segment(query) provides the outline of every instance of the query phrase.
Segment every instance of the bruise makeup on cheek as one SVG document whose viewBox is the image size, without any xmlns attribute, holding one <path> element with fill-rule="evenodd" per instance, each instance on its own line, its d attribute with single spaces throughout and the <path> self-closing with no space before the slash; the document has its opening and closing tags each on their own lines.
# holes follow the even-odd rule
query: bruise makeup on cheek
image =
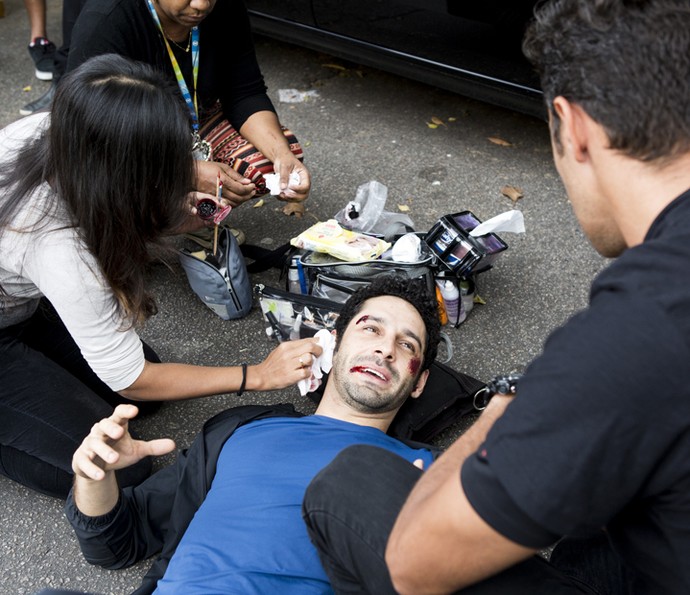
<svg viewBox="0 0 690 595">
<path fill-rule="evenodd" d="M 411 376 L 415 376 L 417 373 L 419 369 L 421 362 L 422 361 L 418 358 L 413 358 L 409 361 L 408 366 L 408 372 L 409 370 Z"/>
<path fill-rule="evenodd" d="M 369 315 L 364 315 L 357 320 L 355 324 L 358 325 L 358 324 L 367 322 L 369 319 Z"/>
</svg>

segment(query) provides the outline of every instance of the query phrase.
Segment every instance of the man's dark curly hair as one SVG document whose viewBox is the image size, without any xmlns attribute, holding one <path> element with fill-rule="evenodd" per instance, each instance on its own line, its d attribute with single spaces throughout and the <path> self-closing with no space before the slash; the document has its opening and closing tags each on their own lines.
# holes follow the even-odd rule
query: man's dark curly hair
<svg viewBox="0 0 690 595">
<path fill-rule="evenodd" d="M 361 309 L 365 301 L 382 296 L 391 296 L 400 298 L 411 304 L 418 312 L 424 323 L 426 330 L 426 342 L 421 370 L 428 369 L 436 358 L 438 345 L 440 338 L 440 324 L 437 300 L 430 293 L 425 282 L 420 279 L 412 279 L 399 275 L 384 275 L 375 279 L 372 283 L 357 290 L 346 302 L 336 322 L 335 329 L 338 337 L 342 336 L 349 323 Z"/>
</svg>

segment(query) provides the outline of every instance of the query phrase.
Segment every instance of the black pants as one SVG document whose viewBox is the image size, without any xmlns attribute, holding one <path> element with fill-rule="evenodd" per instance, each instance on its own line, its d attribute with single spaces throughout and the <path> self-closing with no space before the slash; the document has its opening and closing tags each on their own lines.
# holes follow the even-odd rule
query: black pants
<svg viewBox="0 0 690 595">
<path fill-rule="evenodd" d="M 303 505 L 303 515 L 309 532 L 336 593 L 368 593 L 378 595 L 395 594 L 384 559 L 385 547 L 395 520 L 409 493 L 422 472 L 403 459 L 383 449 L 361 445 L 347 448 L 314 478 L 307 489 Z M 540 556 L 535 556 L 497 575 L 461 591 L 462 595 L 559 595 L 563 594 L 618 595 L 628 590 L 608 581 L 617 581 L 619 566 L 606 542 L 593 542 L 588 540 L 586 546 L 577 548 L 576 574 L 567 568 L 570 555 L 560 556 L 563 568 L 558 569 Z M 604 576 L 605 585 L 598 581 L 600 576 Z M 591 549 L 596 551 L 594 558 L 589 556 Z"/>
<path fill-rule="evenodd" d="M 0 474 L 47 495 L 65 498 L 71 486 L 72 477 L 71 462 L 73 453 L 97 421 L 110 415 L 115 405 L 128 401 L 107 387 L 92 371 L 82 356 L 78 347 L 47 300 L 42 300 L 37 312 L 27 321 L 0 331 Z M 137 484 L 151 473 L 151 461 L 147 459 L 117 473 L 122 486 Z M 143 413 L 153 411 L 158 403 L 137 403 Z M 146 358 L 150 361 L 161 361 L 150 348 L 144 344 Z"/>
<path fill-rule="evenodd" d="M 73 28 L 86 0 L 63 0 L 62 17 L 62 44 L 57 51 L 54 60 L 54 77 L 53 81 L 56 86 L 66 71 L 67 63 Z"/>
</svg>

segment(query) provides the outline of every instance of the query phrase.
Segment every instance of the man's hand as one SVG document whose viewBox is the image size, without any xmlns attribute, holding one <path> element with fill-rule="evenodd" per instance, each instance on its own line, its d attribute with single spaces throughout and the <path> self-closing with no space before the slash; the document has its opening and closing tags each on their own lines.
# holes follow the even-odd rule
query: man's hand
<svg viewBox="0 0 690 595">
<path fill-rule="evenodd" d="M 149 441 L 134 440 L 128 432 L 128 422 L 138 414 L 137 406 L 129 405 L 118 405 L 112 415 L 95 424 L 73 456 L 72 467 L 76 476 L 89 480 L 100 481 L 104 479 L 107 473 L 133 465 L 145 457 L 150 455 L 159 456 L 171 452 L 175 447 L 175 443 L 170 439 L 161 439 Z"/>
<path fill-rule="evenodd" d="M 210 161 L 195 161 L 196 173 L 196 190 L 205 193 L 215 196 L 218 177 L 218 172 L 220 172 L 221 181 L 223 185 L 222 192 L 222 197 L 227 200 L 231 206 L 236 207 L 256 196 L 256 185 L 250 180 L 242 176 L 228 165 L 223 163 Z"/>
</svg>

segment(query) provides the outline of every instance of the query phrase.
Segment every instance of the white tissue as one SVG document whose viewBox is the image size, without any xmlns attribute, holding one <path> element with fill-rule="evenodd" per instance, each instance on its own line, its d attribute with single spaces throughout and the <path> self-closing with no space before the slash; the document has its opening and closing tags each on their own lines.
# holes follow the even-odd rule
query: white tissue
<svg viewBox="0 0 690 595">
<path fill-rule="evenodd" d="M 514 209 L 498 215 L 480 224 L 468 233 L 471 236 L 479 236 L 491 233 L 505 232 L 520 233 L 525 233 L 524 219 L 523 214 L 520 210 Z"/>
<path fill-rule="evenodd" d="M 264 174 L 264 178 L 266 186 L 269 191 L 271 195 L 279 195 L 281 191 L 280 186 L 280 179 L 279 174 L 273 173 L 275 174 Z M 299 184 L 300 180 L 300 175 L 296 172 L 292 172 L 289 177 L 288 187 Z"/>
<path fill-rule="evenodd" d="M 302 91 L 292 88 L 287 89 L 278 89 L 278 96 L 280 103 L 300 103 L 310 99 L 319 97 L 319 94 L 317 90 Z"/>
<path fill-rule="evenodd" d="M 299 381 L 297 385 L 301 395 L 304 396 L 308 393 L 314 391 L 320 386 L 323 373 L 330 372 L 332 365 L 333 354 L 335 346 L 335 336 L 329 331 L 323 328 L 314 335 L 322 349 L 322 353 L 319 357 L 314 357 L 311 368 L 311 373 L 310 377 Z"/>
<path fill-rule="evenodd" d="M 408 233 L 399 238 L 395 243 L 391 251 L 391 256 L 394 261 L 399 262 L 417 262 L 420 260 L 421 252 L 420 246 L 421 244 L 420 239 L 415 233 Z"/>
</svg>

